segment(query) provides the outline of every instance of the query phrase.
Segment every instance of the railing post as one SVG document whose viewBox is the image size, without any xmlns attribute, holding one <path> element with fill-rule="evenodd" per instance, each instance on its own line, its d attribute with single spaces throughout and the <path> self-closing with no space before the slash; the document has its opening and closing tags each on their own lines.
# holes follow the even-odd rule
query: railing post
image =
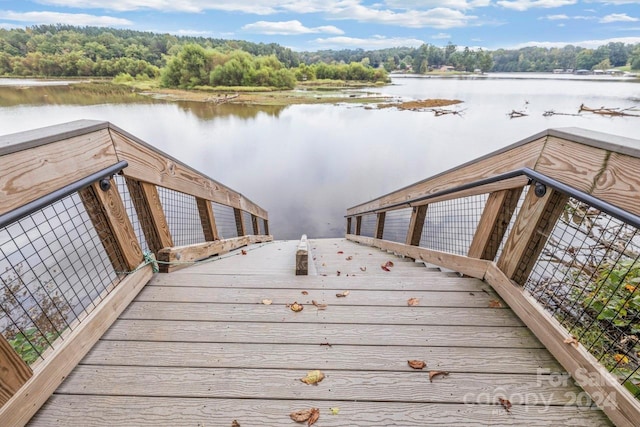
<svg viewBox="0 0 640 427">
<path fill-rule="evenodd" d="M 4 405 L 22 386 L 33 375 L 33 371 L 15 351 L 11 345 L 7 341 L 4 336 L 0 335 L 0 408 Z"/>
<path fill-rule="evenodd" d="M 259 235 L 260 233 L 259 225 L 257 216 L 253 214 L 251 214 L 252 223 L 253 233 L 255 235 Z"/>
<path fill-rule="evenodd" d="M 171 234 L 161 202 L 157 188 L 154 184 L 143 182 L 127 177 L 126 182 L 133 203 L 149 249 L 157 256 L 158 252 L 164 248 L 174 246 Z"/>
<path fill-rule="evenodd" d="M 199 214 L 205 239 L 205 241 L 211 241 L 220 240 L 218 233 L 214 214 L 212 206 L 210 201 L 196 196 L 196 201 Z"/>
<path fill-rule="evenodd" d="M 346 230 L 346 234 L 351 234 L 352 224 L 352 217 L 348 217 L 347 220 Z"/>
<path fill-rule="evenodd" d="M 246 232 L 244 223 L 243 219 L 242 210 L 237 208 L 234 208 L 234 214 L 236 225 L 238 237 L 246 235 Z"/>
<path fill-rule="evenodd" d="M 263 222 L 264 230 L 263 230 L 265 235 L 269 235 L 269 225 L 268 220 L 263 218 Z"/>
<path fill-rule="evenodd" d="M 379 239 L 383 239 L 384 229 L 385 222 L 386 212 L 381 212 L 377 214 L 376 223 L 376 231 L 375 238 Z"/>
<path fill-rule="evenodd" d="M 517 205 L 522 192 L 522 188 L 512 189 L 497 191 L 490 194 L 488 198 L 468 252 L 468 257 L 490 260 L 494 260 Z"/>
<path fill-rule="evenodd" d="M 535 188 L 531 185 L 512 229 L 505 244 L 504 249 L 497 263 L 498 268 L 510 279 L 521 285 L 526 281 L 556 222 L 563 211 L 569 196 L 548 187 L 545 194 L 540 197 L 536 194 Z"/>
<path fill-rule="evenodd" d="M 427 210 L 428 205 L 420 205 L 413 208 L 406 240 L 406 244 L 414 246 L 420 246 L 419 245 L 426 216 Z"/>
<path fill-rule="evenodd" d="M 355 234 L 357 235 L 361 235 L 362 217 L 362 215 L 359 215 L 355 217 L 357 218 L 356 219 Z"/>
<path fill-rule="evenodd" d="M 136 235 L 114 181 L 111 177 L 109 178 L 109 188 L 104 191 L 99 183 L 95 183 L 78 192 L 88 214 L 100 238 L 112 264 L 117 272 L 134 270 L 143 260 L 143 255 Z"/>
</svg>

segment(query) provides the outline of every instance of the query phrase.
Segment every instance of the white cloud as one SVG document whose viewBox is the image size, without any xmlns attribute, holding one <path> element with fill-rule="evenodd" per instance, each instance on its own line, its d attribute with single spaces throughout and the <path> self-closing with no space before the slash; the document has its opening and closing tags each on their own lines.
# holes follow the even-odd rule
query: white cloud
<svg viewBox="0 0 640 427">
<path fill-rule="evenodd" d="M 445 8 L 436 8 L 426 11 L 417 11 L 395 12 L 391 10 L 385 10 L 369 8 L 358 4 L 334 11 L 330 14 L 333 19 L 354 20 L 360 22 L 375 23 L 415 28 L 429 27 L 443 29 L 466 26 L 478 17 L 465 14 L 459 11 Z"/>
<path fill-rule="evenodd" d="M 556 15 L 548 15 L 545 17 L 539 19 L 556 20 L 565 20 L 570 19 L 569 16 L 562 14 L 558 14 Z"/>
<path fill-rule="evenodd" d="M 564 6 L 572 5 L 577 3 L 577 0 L 499 0 L 496 4 L 505 8 L 514 10 L 519 11 L 525 11 L 534 8 L 554 8 Z"/>
<path fill-rule="evenodd" d="M 8 30 L 18 28 L 22 28 L 23 26 L 15 24 L 9 23 L 0 22 L 0 28 Z"/>
<path fill-rule="evenodd" d="M 592 0 L 601 3 L 613 5 L 635 4 L 640 4 L 640 0 Z"/>
<path fill-rule="evenodd" d="M 420 10 L 438 7 L 460 10 L 467 10 L 482 7 L 490 6 L 492 0 L 385 0 L 384 2 L 385 6 L 393 9 L 414 10 Z"/>
<path fill-rule="evenodd" d="M 17 12 L 4 10 L 0 10 L 0 19 L 18 22 L 24 22 L 30 24 L 56 24 L 60 23 L 79 26 L 129 26 L 134 25 L 132 21 L 125 19 L 108 16 L 100 16 L 85 14 L 78 14 L 51 12 L 46 11 L 36 12 Z"/>
<path fill-rule="evenodd" d="M 446 33 L 439 33 L 437 34 L 432 36 L 431 38 L 434 39 L 450 39 L 451 37 L 451 35 Z"/>
<path fill-rule="evenodd" d="M 602 23 L 625 22 L 635 22 L 640 21 L 640 19 L 628 16 L 627 14 L 623 13 L 621 14 L 611 14 L 603 17 L 599 22 Z"/>
<path fill-rule="evenodd" d="M 374 36 L 370 38 L 357 38 L 340 36 L 342 37 L 319 38 L 314 41 L 318 48 L 325 49 L 342 49 L 346 48 L 379 49 L 397 47 L 418 47 L 425 43 L 419 39 L 396 37 L 388 38 L 384 36 Z"/>
<path fill-rule="evenodd" d="M 186 29 L 180 29 L 176 31 L 170 31 L 169 33 L 180 36 L 205 37 L 208 37 L 213 36 L 213 33 L 208 31 L 202 31 Z"/>
<path fill-rule="evenodd" d="M 339 35 L 344 34 L 344 31 L 334 26 L 321 26 L 312 28 L 306 27 L 298 20 L 292 20 L 290 21 L 272 22 L 264 21 L 260 21 L 243 26 L 242 30 L 259 34 L 276 35 L 296 35 L 316 33 L 339 34 Z"/>
<path fill-rule="evenodd" d="M 35 0 L 39 3 L 42 4 L 73 8 L 91 8 L 112 10 L 119 11 L 130 11 L 146 9 L 165 11 L 175 11 L 191 13 L 198 13 L 208 10 L 233 11 L 263 15 L 276 13 L 279 6 L 292 0 Z"/>
<path fill-rule="evenodd" d="M 561 48 L 567 45 L 573 45 L 592 49 L 613 42 L 619 42 L 627 44 L 635 44 L 640 43 L 640 37 L 621 37 L 619 38 L 615 38 L 595 40 L 573 41 L 544 42 L 538 41 L 530 41 L 507 47 L 504 48 L 509 49 L 516 49 L 533 46 L 549 48 Z"/>
</svg>

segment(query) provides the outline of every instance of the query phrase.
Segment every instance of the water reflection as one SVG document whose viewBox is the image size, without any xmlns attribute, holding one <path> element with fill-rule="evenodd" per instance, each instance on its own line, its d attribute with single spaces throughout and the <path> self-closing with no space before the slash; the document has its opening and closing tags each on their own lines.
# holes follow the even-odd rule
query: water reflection
<svg viewBox="0 0 640 427">
<path fill-rule="evenodd" d="M 394 79 L 394 85 L 374 90 L 393 96 L 416 99 L 431 98 L 454 98 L 463 100 L 464 115 L 435 117 L 433 113 L 371 109 L 350 105 L 295 105 L 288 107 L 259 107 L 145 100 L 129 102 L 115 100 L 92 104 L 66 103 L 64 96 L 50 93 L 58 102 L 54 103 L 13 95 L 11 103 L 4 103 L 6 88 L 0 88 L 0 132 L 4 134 L 83 118 L 109 121 L 221 182 L 239 191 L 269 211 L 271 232 L 279 239 L 294 239 L 305 233 L 312 237 L 336 237 L 344 234 L 346 208 L 458 165 L 549 128 L 575 126 L 636 138 L 640 129 L 640 117 L 611 118 L 593 115 L 543 117 L 543 111 L 575 112 L 580 104 L 625 108 L 637 106 L 640 95 L 640 85 L 627 81 L 472 79 Z M 530 116 L 510 120 L 506 113 L 524 107 Z"/>
</svg>

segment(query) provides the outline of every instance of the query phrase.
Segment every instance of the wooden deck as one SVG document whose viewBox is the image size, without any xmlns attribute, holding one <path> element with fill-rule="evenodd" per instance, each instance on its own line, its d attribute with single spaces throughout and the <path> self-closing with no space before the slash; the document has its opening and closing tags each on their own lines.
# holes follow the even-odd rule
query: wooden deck
<svg viewBox="0 0 640 427">
<path fill-rule="evenodd" d="M 231 426 L 234 419 L 243 427 L 297 425 L 289 417 L 290 412 L 313 407 L 321 409 L 317 426 L 532 425 L 602 426 L 610 423 L 601 411 L 591 408 L 587 396 L 570 382 L 549 374 L 563 369 L 508 307 L 489 307 L 500 299 L 483 281 L 448 274 L 382 251 L 339 239 L 310 240 L 316 276 L 294 276 L 296 241 L 284 241 L 249 246 L 246 256 L 234 251 L 219 260 L 167 274 L 159 274 L 153 279 L 31 421 L 32 426 L 152 425 Z M 314 369 L 321 369 L 327 377 L 315 387 L 299 380 Z M 425 360 L 426 369 L 412 370 L 406 362 L 411 359 Z M 304 304 L 304 310 L 296 314 L 286 306 L 294 302 Z M 450 375 L 429 380 L 429 371 L 447 371 Z M 512 402 L 509 412 L 498 402 L 500 397 Z M 379 267 L 390 259 L 394 264 L 388 273 Z M 329 305 L 324 311 L 313 306 L 311 301 Z M 408 298 L 419 298 L 418 306 L 408 306 Z M 335 294 L 350 290 L 347 297 L 339 298 Z M 260 304 L 263 299 L 273 300 L 271 305 Z M 328 408 L 340 408 L 335 416 Z"/>
</svg>

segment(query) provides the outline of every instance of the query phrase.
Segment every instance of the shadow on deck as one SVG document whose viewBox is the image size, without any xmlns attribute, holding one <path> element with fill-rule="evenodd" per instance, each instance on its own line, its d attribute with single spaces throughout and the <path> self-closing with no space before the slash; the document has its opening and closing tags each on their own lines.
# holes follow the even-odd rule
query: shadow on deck
<svg viewBox="0 0 640 427">
<path fill-rule="evenodd" d="M 262 425 L 297 425 L 288 417 L 291 412 L 314 407 L 321 411 L 317 426 L 512 425 L 609 425 L 609 420 L 566 375 L 560 365 L 485 281 L 445 273 L 380 250 L 341 239 L 310 240 L 317 276 L 294 276 L 295 240 L 248 246 L 246 256 L 235 250 L 218 260 L 165 275 L 156 275 L 29 423 L 34 426 L 161 425 L 231 426 L 234 419 L 243 427 Z M 320 369 L 327 377 L 316 386 L 301 383 L 308 370 Z M 406 361 L 414 359 L 426 361 L 425 370 L 412 370 Z M 297 314 L 286 306 L 296 301 L 305 307 Z M 450 374 L 429 379 L 429 371 L 445 371 Z M 387 273 L 380 266 L 389 260 L 395 264 Z M 407 305 L 410 297 L 419 300 L 416 306 Z M 328 304 L 322 311 L 311 303 Z M 350 290 L 346 298 L 335 295 Z M 273 300 L 269 306 L 260 302 L 265 299 Z M 329 408 L 340 408 L 334 416 Z"/>
</svg>

